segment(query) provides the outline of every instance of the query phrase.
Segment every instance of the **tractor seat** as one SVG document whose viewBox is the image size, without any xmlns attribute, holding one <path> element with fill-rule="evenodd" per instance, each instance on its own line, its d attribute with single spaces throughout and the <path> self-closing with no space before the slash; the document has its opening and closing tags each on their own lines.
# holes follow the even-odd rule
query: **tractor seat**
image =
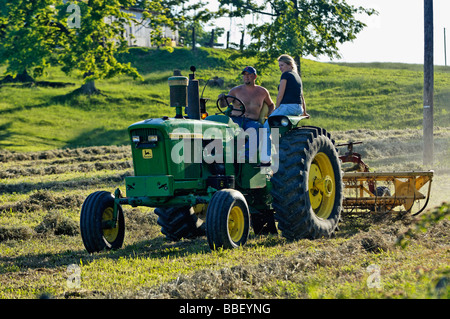
<svg viewBox="0 0 450 319">
<path fill-rule="evenodd" d="M 267 118 L 268 112 L 269 112 L 268 105 L 265 103 L 264 103 L 261 109 L 260 115 L 258 121 L 259 123 L 264 124 Z"/>
</svg>

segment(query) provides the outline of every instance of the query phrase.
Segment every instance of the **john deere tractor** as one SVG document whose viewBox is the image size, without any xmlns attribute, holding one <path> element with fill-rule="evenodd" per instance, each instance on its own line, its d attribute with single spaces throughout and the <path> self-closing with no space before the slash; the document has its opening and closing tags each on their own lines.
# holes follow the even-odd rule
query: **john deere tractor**
<svg viewBox="0 0 450 319">
<path fill-rule="evenodd" d="M 245 105 L 236 97 L 224 96 L 222 101 L 217 101 L 218 113 L 206 116 L 206 99 L 199 97 L 199 84 L 195 77 L 195 68 L 191 67 L 189 78 L 177 74 L 168 79 L 170 90 L 170 104 L 175 110 L 175 116 L 149 119 L 130 125 L 128 129 L 133 159 L 134 175 L 125 179 L 125 195 L 119 188 L 113 193 L 100 190 L 89 195 L 82 205 L 80 220 L 81 235 L 87 251 L 91 253 L 107 249 L 119 249 L 124 241 L 125 227 L 123 205 L 153 207 L 163 234 L 171 241 L 205 235 L 211 249 L 234 248 L 245 244 L 252 227 L 255 234 L 279 233 L 291 241 L 306 238 L 311 239 L 330 236 L 336 229 L 340 217 L 343 199 L 343 187 L 340 161 L 330 134 L 320 127 L 303 126 L 304 118 L 300 116 L 273 116 L 268 119 L 274 141 L 279 141 L 273 156 L 277 158 L 278 166 L 271 172 L 260 165 L 258 156 L 253 161 L 250 152 L 253 137 L 231 119 L 231 112 L 245 114 Z"/>
</svg>

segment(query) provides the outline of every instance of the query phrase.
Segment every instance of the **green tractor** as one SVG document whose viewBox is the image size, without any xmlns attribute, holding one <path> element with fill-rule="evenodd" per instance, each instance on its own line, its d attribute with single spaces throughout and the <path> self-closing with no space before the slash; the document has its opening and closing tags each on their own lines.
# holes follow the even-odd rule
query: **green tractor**
<svg viewBox="0 0 450 319">
<path fill-rule="evenodd" d="M 80 226 L 83 243 L 89 254 L 107 249 L 119 249 L 123 244 L 125 232 L 123 205 L 154 207 L 162 233 L 171 241 L 206 235 L 211 250 L 233 248 L 246 244 L 251 227 L 256 235 L 280 232 L 287 240 L 310 239 L 330 236 L 336 230 L 341 213 L 343 198 L 343 186 L 340 162 L 334 143 L 329 134 L 322 128 L 302 125 L 303 116 L 273 116 L 269 118 L 272 136 L 279 146 L 273 157 L 278 162 L 277 170 L 270 171 L 260 165 L 258 155 L 254 161 L 248 156 L 253 136 L 244 133 L 241 127 L 233 122 L 230 116 L 232 110 L 245 111 L 245 105 L 235 97 L 225 96 L 227 108 L 217 101 L 218 113 L 204 117 L 207 100 L 199 97 L 199 84 L 195 77 L 195 67 L 191 67 L 189 78 L 178 75 L 169 78 L 170 94 L 170 105 L 176 109 L 176 116 L 143 120 L 128 127 L 135 175 L 125 178 L 126 196 L 118 189 L 113 193 L 98 190 L 87 197 L 81 208 Z"/>
</svg>

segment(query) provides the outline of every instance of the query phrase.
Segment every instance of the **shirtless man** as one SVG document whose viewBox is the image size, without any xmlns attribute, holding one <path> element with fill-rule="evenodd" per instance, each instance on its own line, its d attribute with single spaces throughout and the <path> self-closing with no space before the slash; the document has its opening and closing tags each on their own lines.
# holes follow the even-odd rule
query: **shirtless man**
<svg viewBox="0 0 450 319">
<path fill-rule="evenodd" d="M 269 114 L 274 110 L 274 104 L 267 89 L 263 87 L 256 85 L 255 82 L 257 75 L 256 69 L 248 65 L 242 72 L 244 84 L 233 88 L 229 91 L 228 95 L 234 96 L 240 99 L 245 104 L 246 111 L 242 117 L 241 112 L 233 110 L 231 116 L 232 120 L 243 127 L 244 130 L 250 127 L 258 128 L 262 126 L 258 121 L 264 103 L 268 104 Z M 240 108 L 239 102 L 235 101 L 234 104 L 236 108 Z M 220 101 L 222 106 L 226 107 L 225 101 Z M 223 97 L 225 94 L 221 94 L 219 98 Z"/>
<path fill-rule="evenodd" d="M 244 84 L 233 88 L 229 91 L 228 95 L 239 98 L 245 104 L 245 112 L 242 116 L 242 112 L 233 110 L 230 118 L 241 127 L 245 130 L 252 128 L 256 129 L 257 145 L 260 143 L 259 134 L 259 129 L 264 127 L 259 121 L 260 113 L 265 102 L 268 106 L 268 116 L 274 111 L 274 104 L 267 89 L 263 87 L 256 85 L 255 82 L 257 75 L 256 69 L 250 66 L 246 66 L 242 72 Z M 240 103 L 233 100 L 234 108 L 240 108 Z M 250 154 L 246 151 L 246 156 L 255 159 L 255 153 Z M 226 107 L 226 103 L 223 98 L 220 102 L 222 107 Z M 219 99 L 225 95 L 223 94 L 219 95 Z"/>
</svg>

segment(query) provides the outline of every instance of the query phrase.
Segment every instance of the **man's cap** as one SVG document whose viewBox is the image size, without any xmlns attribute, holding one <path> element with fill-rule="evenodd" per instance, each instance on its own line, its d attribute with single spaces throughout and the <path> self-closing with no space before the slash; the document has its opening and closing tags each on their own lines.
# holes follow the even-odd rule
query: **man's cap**
<svg viewBox="0 0 450 319">
<path fill-rule="evenodd" d="M 250 66 L 246 66 L 248 67 L 245 67 L 243 71 L 240 73 L 243 74 L 245 72 L 252 74 L 258 75 L 257 74 L 257 72 L 255 68 Z"/>
</svg>

